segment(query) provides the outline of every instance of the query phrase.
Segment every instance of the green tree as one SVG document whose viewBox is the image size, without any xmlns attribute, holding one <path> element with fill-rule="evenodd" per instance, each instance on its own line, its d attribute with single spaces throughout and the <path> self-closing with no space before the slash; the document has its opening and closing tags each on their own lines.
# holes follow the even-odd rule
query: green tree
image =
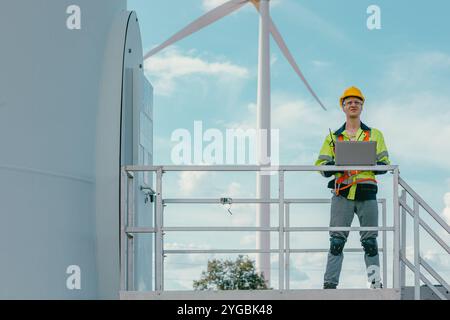
<svg viewBox="0 0 450 320">
<path fill-rule="evenodd" d="M 201 279 L 192 283 L 195 290 L 245 290 L 268 289 L 263 275 L 256 272 L 254 261 L 250 260 L 248 256 L 239 255 L 235 261 L 231 260 L 221 260 L 215 259 L 208 261 L 207 270 L 202 272 Z"/>
</svg>

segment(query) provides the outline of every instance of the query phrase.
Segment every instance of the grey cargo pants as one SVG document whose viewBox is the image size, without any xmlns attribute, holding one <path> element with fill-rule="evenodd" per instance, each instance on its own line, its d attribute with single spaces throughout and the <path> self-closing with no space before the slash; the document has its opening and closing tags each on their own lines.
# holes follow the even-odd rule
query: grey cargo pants
<svg viewBox="0 0 450 320">
<path fill-rule="evenodd" d="M 330 227 L 350 227 L 355 213 L 358 217 L 361 227 L 374 227 L 378 226 L 378 207 L 377 200 L 354 201 L 346 199 L 345 197 L 333 195 L 331 205 Z M 324 277 L 324 282 L 338 285 L 344 256 L 344 254 L 334 255 L 329 251 L 328 256 L 326 270 Z M 377 254 L 371 257 L 366 253 L 364 256 L 368 277 L 373 276 L 373 266 L 379 270 L 379 255 Z M 360 233 L 361 241 L 371 238 L 377 238 L 378 232 L 376 231 L 361 231 Z M 330 237 L 338 237 L 346 240 L 349 233 L 348 231 L 330 231 Z M 379 281 L 379 271 L 376 280 Z"/>
</svg>

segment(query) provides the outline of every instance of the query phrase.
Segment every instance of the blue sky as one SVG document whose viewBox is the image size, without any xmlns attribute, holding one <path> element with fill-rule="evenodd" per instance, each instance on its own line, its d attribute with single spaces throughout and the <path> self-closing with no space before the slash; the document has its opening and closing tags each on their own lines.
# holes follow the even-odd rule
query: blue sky
<svg viewBox="0 0 450 320">
<path fill-rule="evenodd" d="M 338 105 L 338 98 L 346 87 L 356 85 L 362 89 L 367 99 L 362 119 L 368 125 L 383 131 L 393 164 L 400 165 L 401 175 L 440 213 L 450 222 L 450 108 L 450 19 L 450 2 L 442 0 L 414 2 L 404 0 L 390 1 L 345 0 L 341 1 L 272 0 L 271 15 L 306 77 L 329 111 L 322 111 L 272 41 L 272 126 L 280 130 L 280 163 L 309 165 L 314 162 L 328 129 L 336 129 L 345 121 Z M 176 143 L 170 141 L 173 130 L 183 128 L 193 131 L 194 121 L 202 121 L 204 129 L 216 128 L 224 132 L 226 128 L 256 128 L 255 105 L 256 101 L 258 16 L 252 5 L 246 7 L 165 50 L 145 62 L 146 73 L 154 88 L 154 164 L 171 164 L 171 150 Z M 210 9 L 223 2 L 219 0 L 128 0 L 129 9 L 136 10 L 140 21 L 144 52 L 152 48 Z M 182 175 L 167 175 L 166 189 L 168 196 L 224 197 L 254 197 L 254 175 L 236 175 L 187 173 Z M 184 208 L 183 214 L 199 217 L 183 219 L 178 210 L 168 211 L 166 223 L 193 225 L 203 224 L 254 225 L 254 208 L 250 206 L 235 206 L 236 214 L 230 216 L 220 207 Z M 206 264 L 207 257 L 177 256 L 167 258 L 166 282 L 169 288 L 189 288 Z M 190 236 L 167 236 L 166 242 L 171 248 L 198 247 L 229 248 L 231 243 L 250 248 L 254 245 L 254 234 L 248 233 L 241 238 L 211 237 L 207 234 Z M 293 276 L 297 287 L 320 287 L 326 255 L 317 254 L 308 257 L 297 255 L 293 261 Z M 326 181 L 315 173 L 287 177 L 287 196 L 329 198 Z M 341 284 L 348 287 L 364 286 L 362 254 L 347 254 Z M 440 248 L 424 237 L 422 252 L 436 268 L 442 271 L 450 278 L 450 258 Z M 323 226 L 328 224 L 328 206 L 309 207 L 296 207 L 299 224 L 305 225 L 305 218 L 311 225 Z M 381 8 L 381 30 L 369 30 L 366 25 L 368 6 L 375 4 Z M 320 234 L 297 236 L 297 244 L 314 243 L 313 247 L 328 247 L 328 235 Z M 380 177 L 381 197 L 391 197 L 391 176 Z M 353 234 L 349 246 L 358 247 L 358 234 Z M 436 230 L 450 242 L 448 235 Z M 275 197 L 276 184 L 272 182 Z"/>
</svg>

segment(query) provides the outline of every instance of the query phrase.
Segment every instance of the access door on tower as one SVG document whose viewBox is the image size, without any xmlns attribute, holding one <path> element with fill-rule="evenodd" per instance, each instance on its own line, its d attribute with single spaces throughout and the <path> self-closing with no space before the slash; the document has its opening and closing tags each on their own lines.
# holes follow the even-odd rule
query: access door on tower
<svg viewBox="0 0 450 320">
<path fill-rule="evenodd" d="M 135 68 L 125 68 L 124 79 L 122 115 L 122 150 L 121 159 L 122 165 L 151 165 L 153 161 L 153 88 L 145 76 L 140 66 Z M 128 255 L 130 260 L 127 267 L 134 270 L 132 279 L 128 279 L 129 290 L 144 291 L 153 291 L 153 261 L 154 257 L 153 234 L 146 234 L 138 233 L 133 236 L 131 245 L 127 246 Z M 153 213 L 154 202 L 152 202 L 153 176 L 152 172 L 140 172 L 134 176 L 134 216 L 130 224 L 139 227 L 153 227 L 154 218 Z"/>
</svg>

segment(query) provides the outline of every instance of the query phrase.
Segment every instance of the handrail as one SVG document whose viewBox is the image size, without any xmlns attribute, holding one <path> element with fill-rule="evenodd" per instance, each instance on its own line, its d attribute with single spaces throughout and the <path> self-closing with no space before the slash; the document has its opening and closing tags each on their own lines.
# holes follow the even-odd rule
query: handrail
<svg viewBox="0 0 450 320">
<path fill-rule="evenodd" d="M 441 245 L 443 249 L 450 253 L 450 246 L 449 246 L 438 236 L 436 232 L 434 232 L 431 228 L 426 222 L 419 218 L 419 222 L 422 227 L 429 233 L 429 235 Z M 403 200 L 399 200 L 400 205 L 412 216 L 410 217 L 414 217 L 414 212 Z"/>
<path fill-rule="evenodd" d="M 228 227 L 161 227 L 162 231 L 191 231 L 204 232 L 237 231 L 272 231 L 274 232 L 279 231 L 279 227 L 236 227 L 230 226 Z M 292 227 L 286 228 L 286 227 L 282 230 L 293 232 L 301 232 L 340 231 L 394 231 L 394 227 Z M 134 232 L 139 233 L 139 232 L 143 233 L 148 232 L 143 229 L 145 228 L 139 229 L 133 228 Z M 150 230 L 154 230 L 155 229 L 147 228 Z"/>
<path fill-rule="evenodd" d="M 420 255 L 420 250 L 419 246 L 420 238 L 420 226 L 448 253 L 450 253 L 450 246 L 423 220 L 419 217 L 419 208 L 421 207 L 442 227 L 449 233 L 450 227 L 412 188 L 401 178 L 399 177 L 398 183 L 404 190 L 401 197 L 399 199 L 399 206 L 403 208 L 403 215 L 406 216 L 405 212 L 408 212 L 409 215 L 414 218 L 414 264 L 407 259 L 403 249 L 401 256 L 401 261 L 415 273 L 414 298 L 419 300 L 421 295 L 420 288 L 420 279 L 442 300 L 447 300 L 445 296 L 435 288 L 433 284 L 421 273 L 420 268 L 422 266 L 444 287 L 448 290 L 450 290 L 450 286 Z M 405 221 L 402 222 L 402 245 L 404 249 L 406 246 L 406 238 Z M 413 198 L 413 209 L 406 203 L 406 192 Z M 402 278 L 404 279 L 405 268 L 402 268 Z"/>
<path fill-rule="evenodd" d="M 277 249 L 263 250 L 255 249 L 168 249 L 163 251 L 164 253 L 175 254 L 212 253 L 276 253 L 280 251 Z M 329 249 L 288 249 L 290 250 L 285 249 L 284 252 L 287 253 L 325 253 L 329 251 Z M 348 248 L 343 250 L 344 252 L 353 253 L 364 252 L 363 248 Z M 379 248 L 378 251 L 382 252 L 386 251 L 382 248 Z"/>
<path fill-rule="evenodd" d="M 399 184 L 415 199 L 416 199 L 423 208 L 448 232 L 446 233 L 450 233 L 450 226 L 423 200 L 401 177 L 399 177 Z"/>
<path fill-rule="evenodd" d="M 349 171 L 353 170 L 364 171 L 393 171 L 399 167 L 396 165 L 387 165 L 365 166 L 318 166 L 296 165 L 283 165 L 271 167 L 267 167 L 256 165 L 162 165 L 158 166 L 146 165 L 127 165 L 123 167 L 125 171 L 130 172 L 138 171 L 143 172 L 147 172 L 160 170 L 165 171 L 224 171 L 233 172 L 246 171 L 250 172 L 263 171 L 318 171 Z"/>
<path fill-rule="evenodd" d="M 420 264 L 438 281 L 447 291 L 450 291 L 450 285 L 433 269 L 425 260 L 421 258 L 420 260 Z"/>
<path fill-rule="evenodd" d="M 394 176 L 398 176 L 398 166 L 297 166 L 293 165 L 272 167 L 268 171 L 278 172 L 279 178 L 279 188 L 278 197 L 273 199 L 230 199 L 232 203 L 279 203 L 279 225 L 275 227 L 170 227 L 163 225 L 163 213 L 165 205 L 178 203 L 191 204 L 223 204 L 221 199 L 164 199 L 162 195 L 162 177 L 165 172 L 172 171 L 211 171 L 244 172 L 268 170 L 264 167 L 247 165 L 239 166 L 122 166 L 122 203 L 121 210 L 122 214 L 121 239 L 123 245 L 120 250 L 128 249 L 126 253 L 121 251 L 122 257 L 132 251 L 134 234 L 145 233 L 151 233 L 155 235 L 155 291 L 160 292 L 164 290 L 163 274 L 164 262 L 164 257 L 168 254 L 197 253 L 279 253 L 279 289 L 284 291 L 284 286 L 289 280 L 289 262 L 285 259 L 291 253 L 327 252 L 328 249 L 293 249 L 289 247 L 288 235 L 293 232 L 332 231 L 383 231 L 383 240 L 387 231 L 399 233 L 398 226 L 386 226 L 385 198 L 377 201 L 382 204 L 383 222 L 382 227 L 291 227 L 285 224 L 285 220 L 289 222 L 289 204 L 330 203 L 331 199 L 308 199 L 284 198 L 284 173 L 288 172 L 352 170 L 377 171 L 394 171 Z M 277 249 L 223 249 L 169 250 L 164 248 L 163 240 L 165 232 L 196 231 L 200 232 L 207 231 L 211 232 L 230 231 L 262 231 L 279 233 L 279 244 Z M 151 171 L 156 172 L 155 209 L 155 228 L 134 226 L 133 222 L 134 209 L 132 203 L 128 203 L 134 196 L 132 181 L 134 177 L 134 172 L 144 172 Z M 121 289 L 126 290 L 131 287 L 129 278 L 133 278 L 134 266 L 132 261 L 125 257 L 121 271 L 122 279 Z M 395 248 L 400 247 L 395 242 L 396 237 L 394 235 L 394 287 L 398 289 L 396 281 L 400 272 L 396 272 L 396 265 L 395 260 L 400 256 L 395 254 Z M 386 255 L 383 254 L 383 279 L 386 280 Z M 361 248 L 347 248 L 343 252 L 363 252 Z M 385 240 L 379 250 L 381 252 L 386 253 Z M 126 268 L 126 272 L 122 270 Z"/>
<path fill-rule="evenodd" d="M 436 295 L 442 300 L 446 300 L 446 297 L 437 289 L 435 287 L 421 272 L 420 274 L 420 278 Z M 402 257 L 402 260 L 409 269 L 414 272 L 415 268 L 415 267 L 406 257 Z"/>
</svg>

